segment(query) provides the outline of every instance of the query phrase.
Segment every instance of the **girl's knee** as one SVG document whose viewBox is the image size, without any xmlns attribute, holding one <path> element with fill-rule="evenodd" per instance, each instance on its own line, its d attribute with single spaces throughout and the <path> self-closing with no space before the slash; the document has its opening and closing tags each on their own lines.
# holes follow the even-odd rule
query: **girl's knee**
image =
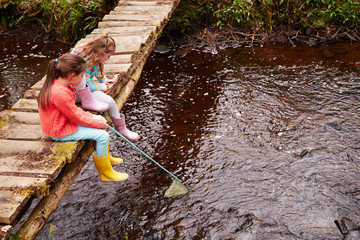
<svg viewBox="0 0 360 240">
<path fill-rule="evenodd" d="M 117 110 L 117 106 L 115 102 L 116 101 L 110 101 L 109 103 L 109 107 L 112 108 L 116 108 Z"/>
<path fill-rule="evenodd" d="M 101 131 L 101 134 L 98 135 L 98 141 L 103 142 L 101 143 L 106 143 L 106 145 L 109 141 L 110 137 L 108 132 L 104 130 L 105 131 Z"/>
</svg>

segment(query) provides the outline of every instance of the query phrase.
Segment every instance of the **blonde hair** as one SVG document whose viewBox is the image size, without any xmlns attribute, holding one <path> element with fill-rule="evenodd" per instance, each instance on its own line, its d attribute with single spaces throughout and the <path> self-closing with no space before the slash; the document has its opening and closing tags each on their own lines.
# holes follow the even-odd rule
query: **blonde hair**
<svg viewBox="0 0 360 240">
<path fill-rule="evenodd" d="M 99 69 L 102 74 L 103 74 L 103 70 L 104 66 L 103 63 L 100 63 L 99 60 L 104 54 L 113 53 L 115 52 L 116 45 L 114 39 L 107 34 L 109 33 L 105 33 L 103 34 L 102 34 L 97 38 L 93 40 L 82 46 L 80 46 L 84 49 L 79 53 L 79 57 L 80 56 L 87 60 L 86 61 L 87 68 L 92 68 L 93 65 L 99 64 Z"/>
</svg>

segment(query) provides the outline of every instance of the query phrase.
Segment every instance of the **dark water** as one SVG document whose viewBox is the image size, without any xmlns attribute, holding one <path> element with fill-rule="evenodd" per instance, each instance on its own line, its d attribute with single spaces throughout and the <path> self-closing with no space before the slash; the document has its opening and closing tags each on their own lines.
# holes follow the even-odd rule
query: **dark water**
<svg viewBox="0 0 360 240">
<path fill-rule="evenodd" d="M 70 47 L 63 43 L 52 41 L 43 42 L 45 41 L 26 39 L 1 39 L 0 42 L 0 111 L 10 109 L 18 100 L 24 96 L 25 91 L 45 76 L 48 63 L 51 59 L 55 58 L 68 51 L 69 51 Z"/>
<path fill-rule="evenodd" d="M 172 52 L 166 55 L 154 54 L 148 60 L 138 85 L 122 112 L 127 116 L 128 127 L 137 132 L 143 137 L 135 144 L 182 180 L 190 191 L 187 195 L 170 198 L 162 198 L 164 193 L 171 183 L 173 178 L 112 133 L 111 150 L 113 155 L 123 157 L 124 164 L 113 168 L 129 173 L 130 180 L 120 183 L 101 183 L 91 158 L 85 166 L 40 234 L 37 239 L 49 239 L 50 224 L 57 226 L 51 235 L 51 239 L 257 239 L 344 239 L 334 221 L 345 218 L 349 230 L 353 230 L 360 225 L 360 176 L 359 172 L 360 150 L 360 92 L 359 73 L 356 65 L 360 60 L 360 44 L 338 44 L 326 47 L 288 47 L 272 46 L 221 50 L 217 55 L 202 51 L 194 51 L 185 56 L 179 56 Z M 357 235 L 357 231 L 350 231 L 348 236 Z"/>
</svg>

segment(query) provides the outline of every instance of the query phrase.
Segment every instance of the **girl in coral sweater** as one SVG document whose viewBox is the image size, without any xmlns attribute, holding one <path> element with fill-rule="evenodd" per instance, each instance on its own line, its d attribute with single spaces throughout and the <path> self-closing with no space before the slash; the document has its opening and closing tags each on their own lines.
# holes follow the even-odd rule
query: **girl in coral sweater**
<svg viewBox="0 0 360 240">
<path fill-rule="evenodd" d="M 48 66 L 46 79 L 38 97 L 38 106 L 42 129 L 44 133 L 56 141 L 96 140 L 96 155 L 93 156 L 94 162 L 102 181 L 123 181 L 128 178 L 128 174 L 118 172 L 112 169 L 111 164 L 120 164 L 124 161 L 120 158 L 115 158 L 110 155 L 109 150 L 109 135 L 106 130 L 107 126 L 106 119 L 99 115 L 94 115 L 81 109 L 75 105 L 75 96 L 73 88 L 79 85 L 86 70 L 86 63 L 82 57 L 68 53 L 54 60 L 51 60 Z"/>
</svg>

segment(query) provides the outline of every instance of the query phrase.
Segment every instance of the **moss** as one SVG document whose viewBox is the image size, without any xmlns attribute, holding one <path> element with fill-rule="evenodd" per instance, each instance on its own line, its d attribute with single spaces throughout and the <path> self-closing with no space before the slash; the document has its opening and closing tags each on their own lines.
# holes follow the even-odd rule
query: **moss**
<svg viewBox="0 0 360 240">
<path fill-rule="evenodd" d="M 52 154 L 50 156 L 46 161 L 46 162 L 49 167 L 49 169 L 53 169 L 54 170 L 58 168 L 64 164 L 64 162 L 69 164 L 72 160 L 72 156 L 75 151 L 77 147 L 77 142 L 65 142 L 63 143 L 56 143 L 52 150 Z M 45 169 L 48 166 L 44 166 Z"/>
<path fill-rule="evenodd" d="M 9 118 L 5 117 L 6 118 L 0 118 L 0 129 L 1 129 L 9 124 Z"/>
<path fill-rule="evenodd" d="M 160 28 L 161 26 L 161 21 L 155 21 L 154 24 L 156 28 Z"/>
<path fill-rule="evenodd" d="M 66 143 L 61 143 L 56 145 L 53 149 L 53 158 L 55 159 L 59 159 L 59 157 L 62 161 L 65 157 L 66 162 L 69 163 L 70 163 L 72 159 L 72 155 L 75 151 L 77 147 L 77 142 L 64 142 Z"/>
<path fill-rule="evenodd" d="M 27 198 L 30 198 L 34 193 L 34 191 L 33 190 L 25 189 L 14 189 L 13 192 L 15 194 L 23 196 Z M 14 204 L 19 203 L 19 200 L 17 200 L 17 196 L 13 196 L 15 197 L 10 197 L 8 202 Z"/>
<path fill-rule="evenodd" d="M 14 189 L 13 193 L 14 192 L 16 194 L 23 195 L 21 196 L 29 197 L 33 195 L 34 193 L 34 191 L 33 190 L 25 189 Z"/>
<path fill-rule="evenodd" d="M 40 192 L 44 197 L 49 195 L 49 188 L 47 183 L 45 182 L 47 181 L 42 181 L 37 187 L 39 188 Z"/>
<path fill-rule="evenodd" d="M 31 105 L 29 102 L 22 100 L 19 101 L 19 106 L 22 107 L 26 105 Z"/>
</svg>

